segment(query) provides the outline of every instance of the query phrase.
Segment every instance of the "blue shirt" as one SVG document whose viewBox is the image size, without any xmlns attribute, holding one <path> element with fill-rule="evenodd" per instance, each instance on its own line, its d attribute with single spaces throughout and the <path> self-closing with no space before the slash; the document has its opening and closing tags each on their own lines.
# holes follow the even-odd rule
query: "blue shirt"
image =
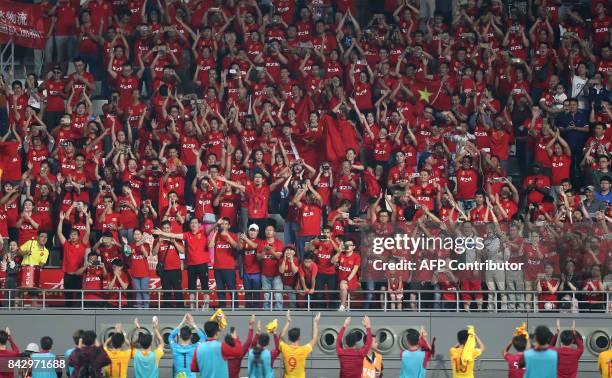
<svg viewBox="0 0 612 378">
<path fill-rule="evenodd" d="M 557 378 L 557 372 L 558 356 L 556 351 L 552 349 L 548 349 L 539 351 L 534 349 L 531 349 L 524 352 L 524 359 L 526 368 L 524 378 Z"/>
<path fill-rule="evenodd" d="M 426 370 L 424 366 L 424 362 L 426 357 L 426 353 L 421 350 L 409 351 L 411 350 L 404 350 L 401 355 L 401 365 L 400 378 L 426 378 Z"/>
<path fill-rule="evenodd" d="M 32 378 L 57 378 L 57 374 L 55 369 L 53 366 L 53 362 L 56 358 L 55 354 L 48 352 L 43 352 L 39 353 L 34 353 L 30 356 L 33 362 L 32 367 Z"/>
<path fill-rule="evenodd" d="M 199 344 L 196 351 L 196 361 L 200 374 L 200 378 L 229 378 L 229 371 L 227 362 L 222 355 L 221 342 L 217 340 L 208 340 Z"/>
<path fill-rule="evenodd" d="M 572 151 L 577 151 L 579 148 L 581 153 L 589 133 L 575 130 L 568 131 L 564 130 L 572 124 L 577 127 L 583 127 L 588 125 L 588 120 L 585 113 L 581 110 L 578 110 L 573 116 L 570 112 L 564 113 L 560 113 L 557 118 L 557 124 L 561 131 L 563 138 L 566 140 Z"/>
<path fill-rule="evenodd" d="M 270 351 L 266 349 L 262 350 L 259 361 L 255 361 L 254 350 L 250 349 L 248 356 L 248 378 L 274 378 L 274 374 L 273 370 L 271 366 L 271 356 Z"/>
<path fill-rule="evenodd" d="M 67 369 L 67 373 L 68 377 L 72 376 L 72 375 L 74 371 L 74 367 L 72 367 L 68 366 L 68 360 L 71 354 L 75 349 L 76 348 L 71 348 L 67 350 L 66 350 L 64 354 L 65 363 Z"/>
<path fill-rule="evenodd" d="M 196 373 L 191 372 L 190 368 L 195 349 L 201 343 L 182 345 L 177 343 L 175 340 L 180 330 L 177 326 L 169 335 L 169 343 L 173 358 L 173 373 L 175 378 L 196 378 Z M 197 333 L 201 340 L 205 340 L 205 336 L 201 330 L 198 330 Z"/>
<path fill-rule="evenodd" d="M 603 202 L 612 203 L 612 191 L 605 195 L 604 195 L 599 192 L 596 192 L 595 195 L 595 199 Z"/>
<path fill-rule="evenodd" d="M 137 350 L 134 356 L 134 376 L 138 378 L 159 378 L 159 373 L 158 362 L 163 354 L 163 348 L 158 347 L 156 350 L 151 350 L 145 355 L 141 350 Z"/>
</svg>

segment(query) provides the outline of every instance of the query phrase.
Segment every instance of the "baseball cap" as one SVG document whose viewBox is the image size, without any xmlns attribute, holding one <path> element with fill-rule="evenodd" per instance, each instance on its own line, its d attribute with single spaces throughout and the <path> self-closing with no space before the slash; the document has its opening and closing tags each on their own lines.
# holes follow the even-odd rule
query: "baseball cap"
<svg viewBox="0 0 612 378">
<path fill-rule="evenodd" d="M 283 249 L 283 252 L 287 250 L 287 249 L 291 249 L 296 250 L 296 248 L 294 244 L 290 244 L 286 245 Z"/>
<path fill-rule="evenodd" d="M 26 346 L 25 351 L 36 353 L 40 352 L 40 350 L 39 346 L 35 343 L 30 343 Z"/>
<path fill-rule="evenodd" d="M 589 191 L 591 192 L 595 192 L 595 187 L 592 185 L 590 185 L 585 188 L 585 192 Z"/>
<path fill-rule="evenodd" d="M 249 225 L 248 229 L 250 230 L 253 229 L 257 231 L 259 231 L 259 226 L 257 224 L 253 223 L 254 224 Z"/>
</svg>

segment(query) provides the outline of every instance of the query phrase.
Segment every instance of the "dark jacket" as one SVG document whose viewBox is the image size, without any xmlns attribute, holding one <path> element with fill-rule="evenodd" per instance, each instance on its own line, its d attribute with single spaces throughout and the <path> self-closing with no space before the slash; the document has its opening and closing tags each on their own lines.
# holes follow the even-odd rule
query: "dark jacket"
<svg viewBox="0 0 612 378">
<path fill-rule="evenodd" d="M 74 378 L 78 378 L 79 374 L 80 368 L 88 364 L 92 366 L 96 373 L 95 378 L 99 378 L 103 377 L 102 369 L 112 363 L 108 355 L 102 347 L 98 347 L 92 346 L 88 347 L 86 346 L 75 350 L 70 356 L 68 360 L 68 365 L 74 367 L 74 371 L 71 377 Z"/>
</svg>

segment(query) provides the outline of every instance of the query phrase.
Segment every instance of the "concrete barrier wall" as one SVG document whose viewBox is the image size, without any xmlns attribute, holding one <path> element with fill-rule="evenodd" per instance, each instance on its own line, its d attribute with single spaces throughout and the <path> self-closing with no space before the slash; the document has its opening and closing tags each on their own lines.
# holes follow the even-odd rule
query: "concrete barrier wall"
<svg viewBox="0 0 612 378">
<path fill-rule="evenodd" d="M 427 329 L 430 339 L 436 337 L 436 356 L 429 366 L 428 377 L 451 377 L 448 350 L 455 343 L 457 331 L 470 324 L 475 326 L 478 334 L 488 348 L 477 366 L 477 377 L 488 378 L 498 378 L 506 376 L 506 365 L 501 356 L 501 352 L 511 337 L 513 330 L 523 322 L 527 323 L 530 331 L 538 325 L 547 325 L 554 329 L 557 318 L 561 319 L 562 329 L 571 327 L 572 319 L 576 319 L 577 328 L 585 340 L 585 351 L 580 368 L 579 378 L 598 378 L 596 362 L 598 349 L 608 347 L 606 341 L 612 333 L 612 317 L 608 314 L 594 315 L 581 313 L 579 319 L 569 314 L 471 314 L 456 313 L 368 312 L 372 322 L 373 333 L 377 334 L 383 356 L 385 377 L 399 377 L 399 356 L 402 349 L 402 335 L 409 328 L 418 328 L 422 325 Z M 152 316 L 158 316 L 162 333 L 167 333 L 180 322 L 184 313 L 172 310 L 162 311 L 109 310 L 91 311 L 38 311 L 32 310 L 16 312 L 0 311 L 0 328 L 10 327 L 19 347 L 24 349 L 28 342 L 39 342 L 41 336 L 51 336 L 54 341 L 54 353 L 61 354 L 72 345 L 71 334 L 78 329 L 94 329 L 102 339 L 113 328 L 115 323 L 121 322 L 130 336 L 134 330 L 133 319 L 138 317 L 143 328 L 150 329 Z M 349 329 L 361 327 L 361 318 L 366 312 L 339 313 L 335 312 L 322 312 L 319 343 L 308 360 L 308 377 L 323 378 L 333 378 L 338 376 L 338 363 L 335 353 L 335 336 L 347 315 L 353 317 Z M 312 336 L 312 318 L 315 313 L 297 312 L 293 314 L 293 325 L 302 329 L 302 341 L 306 343 Z M 227 312 L 229 324 L 237 328 L 241 340 L 246 337 L 250 312 Z M 263 324 L 277 317 L 281 328 L 284 324 L 284 313 L 254 312 Z M 211 310 L 191 312 L 200 327 L 212 314 Z M 159 377 L 170 377 L 171 356 L 166 355 L 162 361 L 162 372 Z M 282 375 L 282 360 L 275 363 L 278 377 Z"/>
</svg>

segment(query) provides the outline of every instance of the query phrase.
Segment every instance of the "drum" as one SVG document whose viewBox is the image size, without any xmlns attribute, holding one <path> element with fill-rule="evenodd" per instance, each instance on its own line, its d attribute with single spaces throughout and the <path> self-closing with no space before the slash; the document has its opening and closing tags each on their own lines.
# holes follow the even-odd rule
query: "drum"
<svg viewBox="0 0 612 378">
<path fill-rule="evenodd" d="M 38 288 L 40 284 L 40 267 L 36 266 L 21 266 L 19 272 L 19 288 L 26 289 Z"/>
</svg>

